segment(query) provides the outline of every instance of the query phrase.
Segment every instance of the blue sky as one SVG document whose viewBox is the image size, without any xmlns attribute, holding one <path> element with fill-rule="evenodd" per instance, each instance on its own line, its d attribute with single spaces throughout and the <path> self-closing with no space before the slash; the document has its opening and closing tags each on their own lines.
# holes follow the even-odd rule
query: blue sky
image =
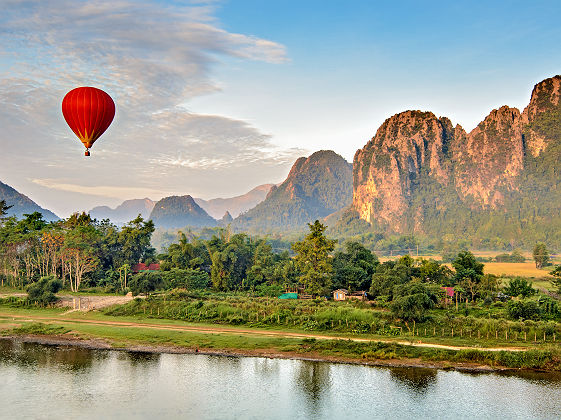
<svg viewBox="0 0 561 420">
<path fill-rule="evenodd" d="M 505 104 L 524 108 L 534 84 L 561 71 L 560 30 L 561 2 L 471 2 L 279 1 L 146 1 L 4 0 L 0 26 L 0 146 L 5 164 L 0 167 L 0 179 L 61 215 L 103 204 L 116 205 L 124 199 L 146 197 L 157 199 L 170 194 L 189 194 L 203 198 L 237 196 L 262 183 L 282 181 L 296 158 L 320 149 L 332 149 L 351 161 L 355 151 L 363 146 L 387 117 L 407 109 L 428 110 L 462 125 L 468 132 L 493 109 Z M 67 91 L 78 85 L 93 85 L 108 91 L 118 104 L 115 122 L 92 149 L 92 157 L 85 161 L 79 140 L 75 139 L 60 115 L 60 102 Z"/>
</svg>

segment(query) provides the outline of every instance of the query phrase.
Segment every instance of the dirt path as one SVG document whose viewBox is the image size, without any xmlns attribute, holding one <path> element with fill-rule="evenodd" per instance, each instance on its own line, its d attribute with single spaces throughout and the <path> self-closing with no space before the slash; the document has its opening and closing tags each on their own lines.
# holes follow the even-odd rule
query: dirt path
<svg viewBox="0 0 561 420">
<path fill-rule="evenodd" d="M 73 323 L 101 325 L 130 328 L 143 328 L 159 330 L 195 332 L 209 334 L 223 334 L 257 336 L 275 337 L 282 338 L 297 338 L 301 339 L 310 338 L 321 340 L 349 340 L 357 342 L 373 342 L 394 343 L 408 346 L 433 348 L 451 350 L 474 350 L 497 351 L 526 351 L 526 348 L 514 347 L 498 347 L 490 348 L 463 346 L 457 346 L 429 343 L 424 343 L 420 341 L 401 341 L 377 339 L 357 338 L 340 337 L 316 334 L 298 333 L 283 331 L 275 331 L 214 326 L 172 325 L 118 321 L 91 320 L 89 319 L 33 316 L 25 315 L 17 315 L 0 312 L 0 318 L 6 319 L 30 321 L 39 321 L 49 323 Z"/>
</svg>

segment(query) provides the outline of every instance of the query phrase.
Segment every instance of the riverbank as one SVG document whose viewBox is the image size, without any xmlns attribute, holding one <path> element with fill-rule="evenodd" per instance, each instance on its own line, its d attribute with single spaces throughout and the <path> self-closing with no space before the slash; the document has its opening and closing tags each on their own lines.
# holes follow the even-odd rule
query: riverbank
<svg viewBox="0 0 561 420">
<path fill-rule="evenodd" d="M 93 350 L 111 350 L 144 353 L 171 354 L 198 354 L 231 357 L 258 357 L 276 359 L 298 360 L 385 367 L 430 368 L 434 369 L 451 370 L 474 373 L 484 373 L 514 371 L 519 369 L 495 366 L 483 365 L 473 363 L 429 362 L 418 359 L 363 360 L 365 359 L 344 358 L 324 355 L 317 353 L 312 353 L 305 356 L 301 354 L 292 352 L 280 352 L 276 349 L 257 349 L 253 350 L 227 349 L 191 348 L 168 345 L 152 345 L 144 344 L 130 345 L 126 347 L 115 347 L 106 341 L 98 339 L 84 339 L 68 336 L 59 336 L 24 334 L 25 335 L 1 336 L 0 340 L 4 340 L 53 346 L 70 346 Z"/>
<path fill-rule="evenodd" d="M 561 371 L 559 348 L 544 345 L 540 348 L 483 348 L 449 346 L 438 344 L 342 337 L 299 333 L 288 331 L 254 330 L 212 325 L 190 325 L 186 323 L 148 323 L 126 319 L 109 321 L 105 319 L 87 318 L 77 313 L 65 314 L 61 312 L 29 311 L 24 312 L 11 310 L 7 312 L 0 311 L 0 333 L 6 339 L 53 345 L 68 345 L 103 350 L 123 350 L 137 352 L 164 353 L 198 353 L 214 355 L 312 360 L 324 361 L 334 363 L 349 363 L 376 366 L 422 367 L 480 372 L 528 369 L 543 371 Z"/>
</svg>

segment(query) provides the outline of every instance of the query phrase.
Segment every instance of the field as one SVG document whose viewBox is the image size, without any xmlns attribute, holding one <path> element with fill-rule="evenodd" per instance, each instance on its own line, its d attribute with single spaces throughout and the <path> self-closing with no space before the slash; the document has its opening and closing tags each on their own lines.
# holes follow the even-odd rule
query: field
<svg viewBox="0 0 561 420">
<path fill-rule="evenodd" d="M 484 273 L 491 274 L 509 276 L 517 276 L 538 278 L 543 277 L 551 277 L 549 273 L 553 268 L 549 267 L 546 269 L 538 269 L 533 262 L 515 263 L 490 262 L 485 264 Z"/>
</svg>

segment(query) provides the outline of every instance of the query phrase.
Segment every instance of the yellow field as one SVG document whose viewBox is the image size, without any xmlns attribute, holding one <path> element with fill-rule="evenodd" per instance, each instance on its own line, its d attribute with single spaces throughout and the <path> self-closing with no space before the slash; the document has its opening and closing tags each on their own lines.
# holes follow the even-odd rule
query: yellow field
<svg viewBox="0 0 561 420">
<path fill-rule="evenodd" d="M 549 271 L 553 270 L 553 266 L 546 270 L 536 269 L 534 262 L 516 263 L 508 263 L 490 262 L 485 264 L 484 272 L 490 274 L 510 276 L 514 276 L 533 277 L 537 278 L 542 277 L 550 277 Z"/>
</svg>

